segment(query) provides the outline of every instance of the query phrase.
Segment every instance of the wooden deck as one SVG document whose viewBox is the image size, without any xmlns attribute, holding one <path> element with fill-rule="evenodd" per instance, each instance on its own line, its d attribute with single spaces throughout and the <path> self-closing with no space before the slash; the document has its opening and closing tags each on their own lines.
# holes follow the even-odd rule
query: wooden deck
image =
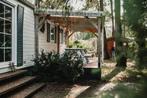
<svg viewBox="0 0 147 98">
<path fill-rule="evenodd" d="M 90 63 L 86 64 L 85 63 L 84 68 L 98 68 L 98 62 L 92 62 Z"/>
<path fill-rule="evenodd" d="M 84 65 L 84 68 L 98 68 L 98 58 L 96 57 L 90 57 L 89 59 L 88 57 L 89 63 Z"/>
<path fill-rule="evenodd" d="M 89 63 L 84 65 L 84 68 L 98 68 L 98 62 L 97 57 L 93 57 L 95 58 L 90 58 L 89 61 Z M 116 64 L 117 63 L 113 60 L 104 60 L 103 64 L 101 66 L 114 67 Z M 128 65 L 134 65 L 130 62 L 127 62 Z"/>
</svg>

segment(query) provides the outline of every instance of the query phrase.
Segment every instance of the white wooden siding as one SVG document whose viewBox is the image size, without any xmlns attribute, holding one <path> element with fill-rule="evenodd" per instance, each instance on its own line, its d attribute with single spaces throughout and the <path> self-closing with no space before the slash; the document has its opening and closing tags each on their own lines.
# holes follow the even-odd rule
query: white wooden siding
<svg viewBox="0 0 147 98">
<path fill-rule="evenodd" d="M 24 7 L 24 19 L 23 32 L 24 30 L 23 35 L 23 57 L 24 65 L 21 67 L 25 67 L 33 65 L 32 59 L 33 60 L 35 56 L 35 37 L 34 22 L 34 14 L 33 9 L 32 9 L 25 5 L 21 3 L 16 0 L 6 0 L 15 6 L 14 11 L 15 9 L 15 27 L 14 25 L 15 29 L 14 31 L 15 35 L 15 39 L 18 39 L 17 38 L 17 6 L 20 5 Z M 15 62 L 13 63 L 17 64 L 17 40 L 15 40 L 15 44 L 14 42 L 15 47 L 15 51 L 13 51 L 14 56 L 12 57 L 16 58 L 11 62 Z"/>
<path fill-rule="evenodd" d="M 13 27 L 12 31 L 13 29 L 12 36 L 13 36 L 12 41 L 12 61 L 16 66 L 17 62 L 17 6 L 20 5 L 24 7 L 24 23 L 23 30 L 24 28 L 23 39 L 23 58 L 24 62 L 23 66 L 18 68 L 17 66 L 17 69 L 24 67 L 25 67 L 33 65 L 32 59 L 34 58 L 35 52 L 35 37 L 34 22 L 34 14 L 33 9 L 29 8 L 28 6 L 24 5 L 16 0 L 7 0 L 5 1 L 13 5 L 13 16 L 14 16 L 13 18 L 12 29 Z M 5 66 L 5 64 L 2 66 L 0 66 L 0 73 L 2 73 L 7 72 L 11 70 L 7 64 Z"/>
<path fill-rule="evenodd" d="M 44 33 L 40 32 L 39 33 L 39 51 L 40 53 L 43 49 L 45 52 L 49 52 L 53 51 L 57 52 L 57 43 L 51 42 L 47 42 L 47 27 L 45 24 L 45 32 Z M 64 51 L 66 47 L 65 42 L 62 43 L 64 44 L 60 44 L 60 54 L 64 53 Z M 49 21 L 48 21 L 46 22 L 50 23 L 51 26 L 55 25 L 51 22 Z M 61 37 L 61 36 L 60 35 L 60 37 Z M 56 36 L 56 38 L 57 38 L 57 37 Z M 65 41 L 65 38 L 64 39 Z M 61 40 L 60 39 L 60 41 L 61 41 Z"/>
<path fill-rule="evenodd" d="M 39 41 L 39 54 L 43 49 L 45 52 L 49 52 L 53 51 L 57 52 L 57 43 L 51 42 L 47 42 L 47 26 L 45 23 L 45 32 L 44 33 L 40 32 L 38 32 L 39 34 L 38 35 L 39 39 L 38 37 Z M 50 23 L 51 26 L 54 26 L 52 25 L 54 24 Z"/>
<path fill-rule="evenodd" d="M 43 49 L 45 52 L 49 52 L 53 51 L 57 52 L 57 45 L 58 44 L 54 43 L 47 42 L 47 34 L 46 29 L 44 33 L 40 32 L 39 33 L 39 51 L 40 53 Z"/>
<path fill-rule="evenodd" d="M 33 60 L 35 56 L 35 38 L 34 23 L 34 18 L 35 20 L 33 10 L 25 6 L 24 13 L 24 26 L 23 41 L 23 55 L 24 65 L 27 66 L 33 65 L 32 59 Z"/>
<path fill-rule="evenodd" d="M 32 9 L 25 5 L 21 3 L 16 0 L 5 0 L 11 3 L 13 6 L 14 4 L 14 16 L 16 16 L 12 19 L 14 19 L 13 28 L 13 42 L 12 40 L 13 44 L 12 61 L 16 66 L 17 62 L 17 6 L 20 5 L 24 7 L 24 21 L 23 32 L 24 30 L 23 37 L 23 58 L 24 62 L 22 63 L 24 63 L 22 67 L 17 67 L 17 69 L 33 65 L 32 59 L 33 61 L 35 54 L 35 38 L 34 21 L 34 14 L 33 9 Z M 39 51 L 43 50 L 42 49 L 46 51 L 47 52 L 53 51 L 57 52 L 57 44 L 55 43 L 51 43 L 47 42 L 47 32 L 41 33 L 40 31 L 39 34 Z M 8 66 L 4 66 L 4 68 L 1 68 L 0 66 L 0 73 L 6 72 L 11 70 L 10 69 Z M 61 51 L 63 50 L 64 46 L 64 45 L 62 46 L 61 44 Z"/>
</svg>

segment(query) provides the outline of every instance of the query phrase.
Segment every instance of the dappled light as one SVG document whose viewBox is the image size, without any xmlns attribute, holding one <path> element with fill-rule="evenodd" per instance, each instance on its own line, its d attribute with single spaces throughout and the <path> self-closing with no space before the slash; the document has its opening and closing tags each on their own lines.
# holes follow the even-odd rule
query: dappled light
<svg viewBox="0 0 147 98">
<path fill-rule="evenodd" d="M 0 98 L 147 98 L 147 0 L 0 0 Z"/>
<path fill-rule="evenodd" d="M 56 83 L 56 82 L 52 84 L 49 83 L 49 86 L 43 91 L 37 94 L 36 96 L 40 96 L 43 94 L 47 94 L 50 98 L 51 96 L 54 98 L 59 97 L 59 95 L 63 98 L 145 98 L 146 95 L 144 91 L 147 90 L 147 86 L 146 82 L 147 82 L 146 78 L 147 74 L 147 70 L 145 69 L 141 70 L 136 67 L 132 66 L 129 66 L 125 68 L 118 67 L 112 66 L 109 67 L 108 64 L 104 66 L 102 66 L 102 72 L 103 78 L 102 76 L 102 80 L 85 80 L 74 84 L 70 84 L 66 85 L 61 83 Z M 105 75 L 104 76 L 103 74 L 105 71 Z M 38 97 L 33 97 L 36 98 L 40 98 Z M 47 88 L 49 89 L 51 90 L 47 90 Z"/>
<path fill-rule="evenodd" d="M 108 74 L 104 77 L 104 80 L 108 81 L 112 81 L 110 80 L 113 79 L 113 77 L 114 77 L 118 74 L 125 70 L 125 68 L 115 67 L 117 68 L 115 68 Z"/>
<path fill-rule="evenodd" d="M 81 94 L 83 92 L 89 88 L 91 86 L 86 86 L 78 85 L 74 85 L 66 97 L 67 98 L 75 98 Z"/>
<path fill-rule="evenodd" d="M 124 97 L 129 98 L 145 98 L 145 95 L 142 95 L 143 91 L 144 91 L 143 88 L 146 87 L 146 84 L 144 84 L 144 81 L 146 81 L 146 80 L 142 80 L 146 78 L 141 75 L 140 76 L 141 79 L 133 78 L 135 77 L 139 77 L 136 75 L 143 73 L 140 70 L 135 68 L 134 70 L 136 70 L 135 72 L 131 71 L 133 72 L 128 72 L 129 68 L 126 68 L 126 70 L 121 70 L 123 71 L 115 75 L 110 82 L 102 83 L 98 83 L 97 85 L 99 86 L 93 85 L 95 86 L 91 85 L 91 86 L 87 91 L 82 93 L 78 98 L 126 98 Z M 119 80 L 120 77 L 119 76 L 118 78 L 119 74 L 122 74 L 120 75 L 122 78 L 126 78 L 126 74 L 127 76 L 127 81 L 126 79 L 124 80 Z"/>
</svg>

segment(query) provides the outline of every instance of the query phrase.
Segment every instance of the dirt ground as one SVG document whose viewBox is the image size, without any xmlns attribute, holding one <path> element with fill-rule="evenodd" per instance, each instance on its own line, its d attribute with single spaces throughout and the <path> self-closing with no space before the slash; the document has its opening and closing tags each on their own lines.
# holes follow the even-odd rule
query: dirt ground
<svg viewBox="0 0 147 98">
<path fill-rule="evenodd" d="M 102 67 L 102 80 L 91 80 L 83 81 L 79 83 L 73 84 L 58 83 L 56 82 L 48 83 L 46 87 L 39 92 L 32 97 L 34 98 L 146 98 L 146 94 L 147 95 L 145 91 L 147 91 L 147 69 L 139 69 L 131 62 L 128 63 L 128 67 L 125 68 L 115 67 L 115 63 L 112 61 L 105 61 L 105 62 Z"/>
</svg>

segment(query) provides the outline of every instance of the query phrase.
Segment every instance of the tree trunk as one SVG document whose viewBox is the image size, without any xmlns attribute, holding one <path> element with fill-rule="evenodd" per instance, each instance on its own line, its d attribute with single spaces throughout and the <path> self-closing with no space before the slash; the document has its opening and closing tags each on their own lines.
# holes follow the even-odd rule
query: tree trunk
<svg viewBox="0 0 147 98">
<path fill-rule="evenodd" d="M 104 31 L 103 34 L 104 32 L 104 59 L 108 59 L 109 57 L 107 50 L 107 43 L 106 32 L 105 27 L 103 28 L 102 27 L 101 25 L 101 30 L 102 32 L 102 28 Z M 100 11 L 104 11 L 104 3 L 103 5 L 104 1 L 102 0 L 100 0 Z"/>
<path fill-rule="evenodd" d="M 126 67 L 126 59 L 127 61 L 126 54 L 126 47 L 123 46 L 123 43 L 121 39 L 122 33 L 121 25 L 121 21 L 120 16 L 121 18 L 120 11 L 121 13 L 120 4 L 121 3 L 120 0 L 115 0 L 115 36 L 116 48 L 115 46 L 116 52 L 116 62 L 117 62 L 116 66 L 119 66 Z"/>
<path fill-rule="evenodd" d="M 136 60 L 137 62 L 135 63 L 139 66 L 137 67 L 144 68 L 142 67 L 146 66 L 147 62 L 146 57 L 147 59 L 147 53 L 146 42 L 145 38 L 146 38 L 145 32 L 146 33 L 145 31 L 139 28 L 138 29 L 137 33 L 138 32 L 136 35 L 136 42 L 138 46 L 137 56 Z"/>
<path fill-rule="evenodd" d="M 103 0 L 100 0 L 100 10 L 103 11 L 104 9 Z"/>
<path fill-rule="evenodd" d="M 107 41 L 106 34 L 106 30 L 104 26 L 104 59 L 109 59 L 110 58 L 107 50 Z"/>
<path fill-rule="evenodd" d="M 110 0 L 111 11 L 112 21 L 112 37 L 114 37 L 114 17 L 113 4 L 113 0 Z"/>
</svg>

